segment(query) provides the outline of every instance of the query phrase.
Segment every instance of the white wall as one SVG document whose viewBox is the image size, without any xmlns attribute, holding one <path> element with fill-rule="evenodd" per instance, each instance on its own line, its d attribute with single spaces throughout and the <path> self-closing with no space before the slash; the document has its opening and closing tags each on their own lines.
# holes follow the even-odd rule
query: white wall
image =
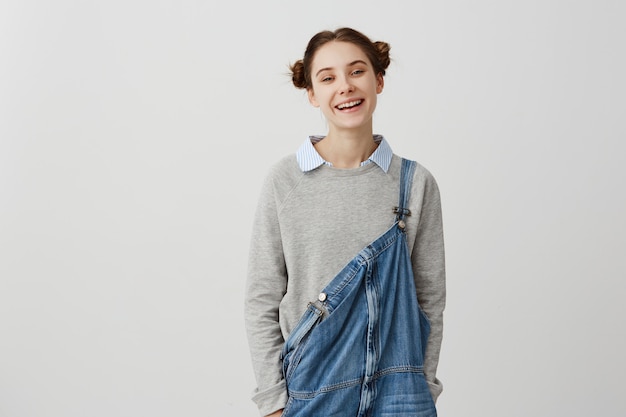
<svg viewBox="0 0 626 417">
<path fill-rule="evenodd" d="M 392 44 L 393 59 L 375 119 L 375 130 L 386 135 L 396 153 L 418 160 L 434 173 L 442 190 L 447 251 L 449 301 L 439 375 L 446 387 L 439 403 L 440 416 L 625 416 L 624 377 L 625 370 L 626 186 L 625 5 L 618 1 L 405 1 L 227 2 L 125 0 L 104 2 L 15 0 L 0 3 L 0 417 L 55 416 L 255 416 L 249 395 L 254 386 L 242 321 L 242 300 L 250 226 L 261 179 L 271 162 L 295 150 L 307 134 L 326 132 L 323 119 L 289 83 L 286 64 L 301 57 L 308 39 L 318 30 L 347 25 Z"/>
</svg>

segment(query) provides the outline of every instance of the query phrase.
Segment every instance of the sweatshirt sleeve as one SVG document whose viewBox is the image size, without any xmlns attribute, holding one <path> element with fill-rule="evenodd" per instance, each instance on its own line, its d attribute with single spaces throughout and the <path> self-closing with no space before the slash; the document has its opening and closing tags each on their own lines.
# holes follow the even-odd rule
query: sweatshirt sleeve
<svg viewBox="0 0 626 417">
<path fill-rule="evenodd" d="M 442 383 L 437 379 L 436 374 L 441 346 L 443 329 L 443 313 L 445 306 L 446 293 L 445 274 L 445 262 L 441 202 L 438 186 L 434 177 L 427 171 L 423 183 L 423 191 L 422 204 L 415 242 L 411 256 L 415 279 L 418 300 L 422 309 L 430 320 L 431 330 L 428 340 L 424 362 L 424 372 L 433 398 L 436 402 L 443 389 Z"/>
<path fill-rule="evenodd" d="M 265 180 L 256 211 L 250 245 L 244 314 L 251 358 L 257 384 L 252 399 L 257 404 L 260 414 L 264 416 L 283 408 L 287 401 L 286 385 L 283 377 L 280 356 L 284 340 L 279 324 L 279 305 L 286 291 L 287 277 L 278 219 L 278 211 L 273 182 L 270 174 Z"/>
</svg>

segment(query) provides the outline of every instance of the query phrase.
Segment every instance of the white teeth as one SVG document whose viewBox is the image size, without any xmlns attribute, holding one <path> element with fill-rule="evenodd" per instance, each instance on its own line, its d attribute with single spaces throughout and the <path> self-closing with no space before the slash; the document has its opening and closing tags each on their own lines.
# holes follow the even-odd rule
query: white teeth
<svg viewBox="0 0 626 417">
<path fill-rule="evenodd" d="M 350 102 L 341 104 L 336 107 L 341 110 L 341 109 L 350 108 L 355 106 L 359 104 L 361 104 L 362 100 L 358 100 Z"/>
</svg>

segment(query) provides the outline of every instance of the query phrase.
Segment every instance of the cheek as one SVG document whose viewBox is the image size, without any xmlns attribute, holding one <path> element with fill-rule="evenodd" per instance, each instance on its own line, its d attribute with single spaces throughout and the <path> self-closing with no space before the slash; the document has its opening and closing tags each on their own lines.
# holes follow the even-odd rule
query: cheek
<svg viewBox="0 0 626 417">
<path fill-rule="evenodd" d="M 318 107 L 326 107 L 330 106 L 333 100 L 333 94 L 328 92 L 323 89 L 317 89 L 316 92 L 315 97 L 314 97 Z"/>
</svg>

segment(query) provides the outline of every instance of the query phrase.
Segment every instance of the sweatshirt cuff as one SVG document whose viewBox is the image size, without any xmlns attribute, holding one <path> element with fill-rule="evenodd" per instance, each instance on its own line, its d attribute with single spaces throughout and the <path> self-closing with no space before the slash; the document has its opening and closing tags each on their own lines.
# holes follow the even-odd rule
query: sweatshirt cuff
<svg viewBox="0 0 626 417">
<path fill-rule="evenodd" d="M 434 382 L 428 381 L 428 383 L 429 389 L 434 402 L 436 403 L 437 399 L 442 392 L 443 391 L 443 387 L 442 382 L 435 378 Z"/>
<path fill-rule="evenodd" d="M 266 416 L 285 407 L 288 398 L 285 380 L 281 380 L 280 382 L 272 386 L 261 391 L 255 390 L 252 400 L 255 402 L 259 410 L 261 416 Z"/>
</svg>

